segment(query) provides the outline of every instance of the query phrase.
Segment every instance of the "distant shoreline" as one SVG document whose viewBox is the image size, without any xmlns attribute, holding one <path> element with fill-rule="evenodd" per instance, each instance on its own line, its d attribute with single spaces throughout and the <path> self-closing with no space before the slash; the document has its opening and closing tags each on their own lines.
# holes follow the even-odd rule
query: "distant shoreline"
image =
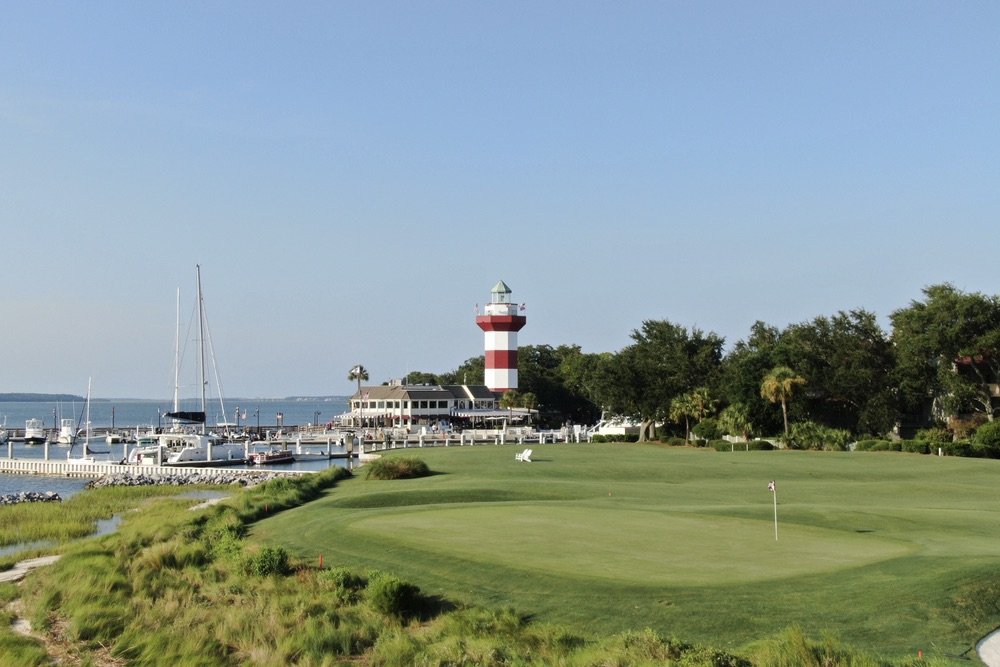
<svg viewBox="0 0 1000 667">
<path fill-rule="evenodd" d="M 49 402 L 86 401 L 85 397 L 69 394 L 50 394 L 28 393 L 0 393 L 0 402 Z"/>
<path fill-rule="evenodd" d="M 25 403 L 32 402 L 48 403 L 55 402 L 85 402 L 87 397 L 69 394 L 14 393 L 0 393 L 0 403 L 7 402 L 21 402 Z M 328 396 L 305 396 L 273 397 L 268 398 L 260 397 L 240 397 L 225 399 L 231 401 L 271 401 L 275 402 L 282 401 L 343 401 L 348 397 L 344 395 L 332 395 Z M 133 398 L 102 398 L 92 397 L 91 402 L 134 401 L 161 401 L 161 399 Z"/>
</svg>

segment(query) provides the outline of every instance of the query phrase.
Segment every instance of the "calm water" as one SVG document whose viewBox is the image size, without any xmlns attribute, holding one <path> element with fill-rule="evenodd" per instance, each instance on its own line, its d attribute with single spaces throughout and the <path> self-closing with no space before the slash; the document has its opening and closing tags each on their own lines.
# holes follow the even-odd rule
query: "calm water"
<svg viewBox="0 0 1000 667">
<path fill-rule="evenodd" d="M 69 478 L 54 476 L 14 475 L 0 474 L 0 494 L 6 494 L 24 492 L 37 492 L 42 493 L 51 491 L 58 493 L 64 500 L 83 489 L 89 480 L 85 479 Z"/>
<path fill-rule="evenodd" d="M 241 426 L 256 427 L 258 409 L 261 429 L 275 429 L 278 414 L 282 414 L 285 428 L 316 423 L 323 424 L 347 410 L 347 397 L 335 397 L 325 400 L 227 399 L 225 404 L 229 422 L 234 423 L 238 406 Z M 158 416 L 170 409 L 170 402 L 134 399 L 92 400 L 89 414 L 93 428 L 107 428 L 113 425 L 118 429 L 154 426 L 158 424 Z M 25 420 L 33 418 L 43 419 L 48 430 L 62 418 L 80 419 L 85 406 L 83 401 L 75 403 L 19 402 L 0 402 L 0 425 L 5 421 L 8 428 L 24 429 Z M 27 491 L 54 491 L 66 498 L 82 489 L 88 480 L 41 476 L 7 475 L 0 474 L 0 494 Z M 277 470 L 321 470 L 331 466 L 350 466 L 347 459 L 312 459 L 273 467 Z M 124 444 L 108 445 L 102 442 L 91 445 L 98 460 L 119 461 L 124 455 Z M 13 442 L 13 458 L 44 458 L 44 445 L 29 446 Z M 49 449 L 49 459 L 65 461 L 69 447 L 52 445 Z M 220 407 L 215 414 L 209 411 L 209 423 L 223 422 Z M 7 445 L 0 445 L 0 457 L 7 457 Z M 74 448 L 74 455 L 82 454 L 80 445 Z M 344 451 L 334 446 L 333 452 Z M 194 407 L 185 404 L 181 409 Z"/>
<path fill-rule="evenodd" d="M 324 424 L 347 411 L 348 397 L 333 397 L 323 400 L 249 399 L 226 399 L 224 405 L 226 414 L 222 415 L 222 407 L 217 399 L 208 402 L 208 421 L 209 425 L 223 422 L 236 423 L 238 413 L 240 426 L 257 427 L 258 421 L 262 429 L 275 428 L 280 413 L 285 427 L 310 425 L 315 423 Z M 160 416 L 172 409 L 171 400 L 109 399 L 91 399 L 90 420 L 94 428 L 129 428 L 155 426 L 167 422 Z M 48 429 L 57 428 L 61 418 L 73 418 L 82 424 L 84 420 L 85 401 L 72 402 L 0 402 L 0 425 L 5 421 L 8 428 L 23 429 L 26 421 L 33 418 L 42 419 Z M 198 409 L 191 401 L 182 401 L 181 409 Z"/>
</svg>

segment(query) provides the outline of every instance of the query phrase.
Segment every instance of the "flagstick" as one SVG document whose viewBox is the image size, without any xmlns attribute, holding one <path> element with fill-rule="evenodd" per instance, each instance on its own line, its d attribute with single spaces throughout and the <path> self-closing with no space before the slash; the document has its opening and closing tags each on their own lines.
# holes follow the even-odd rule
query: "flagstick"
<svg viewBox="0 0 1000 667">
<path fill-rule="evenodd" d="M 778 529 L 777 510 L 776 489 L 772 490 L 774 501 L 774 513 L 775 535 L 775 540 L 778 541 Z"/>
</svg>

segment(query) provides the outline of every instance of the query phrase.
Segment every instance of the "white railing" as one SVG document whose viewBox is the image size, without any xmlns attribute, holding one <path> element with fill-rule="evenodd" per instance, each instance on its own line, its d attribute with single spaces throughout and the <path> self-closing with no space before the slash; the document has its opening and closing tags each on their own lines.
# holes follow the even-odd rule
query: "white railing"
<svg viewBox="0 0 1000 667">
<path fill-rule="evenodd" d="M 410 433 L 401 436 L 395 433 L 379 434 L 380 440 L 365 439 L 362 443 L 360 452 L 365 453 L 395 449 L 450 446 L 499 445 L 511 444 L 522 445 L 526 443 L 565 443 L 589 441 L 588 435 L 576 429 L 565 429 L 546 431 L 539 431 L 529 428 L 508 428 L 507 430 L 499 429 L 468 429 L 460 432 L 420 433 Z"/>
<path fill-rule="evenodd" d="M 75 463 L 63 461 L 54 461 L 14 459 L 0 459 L 0 473 L 34 475 L 47 475 L 71 477 L 100 477 L 104 475 L 127 473 L 136 473 L 148 475 L 184 475 L 205 474 L 223 469 L 210 467 L 158 466 L 152 465 L 124 465 L 112 463 Z M 260 473 L 260 470 L 226 468 L 226 472 L 238 474 Z M 296 474 L 308 474 L 310 471 L 281 471 Z"/>
</svg>

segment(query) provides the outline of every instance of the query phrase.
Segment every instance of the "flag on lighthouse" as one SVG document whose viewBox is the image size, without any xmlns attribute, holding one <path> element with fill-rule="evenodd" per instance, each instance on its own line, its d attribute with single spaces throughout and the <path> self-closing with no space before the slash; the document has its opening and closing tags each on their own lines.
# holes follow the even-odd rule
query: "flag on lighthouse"
<svg viewBox="0 0 1000 667">
<path fill-rule="evenodd" d="M 775 482 L 774 480 L 773 480 L 769 482 L 768 486 L 768 490 L 774 492 L 776 491 Z"/>
</svg>

